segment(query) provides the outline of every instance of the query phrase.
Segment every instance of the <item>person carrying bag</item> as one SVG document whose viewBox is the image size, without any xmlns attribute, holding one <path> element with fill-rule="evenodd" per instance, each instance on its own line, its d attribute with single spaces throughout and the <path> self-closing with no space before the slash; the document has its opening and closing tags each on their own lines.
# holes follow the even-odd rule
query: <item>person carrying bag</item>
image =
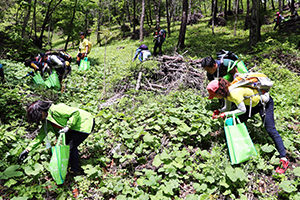
<svg viewBox="0 0 300 200">
<path fill-rule="evenodd" d="M 245 124 L 240 122 L 239 118 L 234 115 L 233 116 L 232 118 L 227 118 L 224 122 L 224 127 L 227 144 L 229 151 L 230 158 L 231 162 L 232 165 L 241 163 L 250 159 L 251 156 L 257 155 L 257 152 L 254 146 Z M 238 123 L 235 122 L 237 121 Z"/>
<path fill-rule="evenodd" d="M 266 130 L 269 135 L 273 140 L 275 144 L 276 148 L 280 155 L 280 166 L 276 168 L 276 172 L 282 174 L 288 169 L 289 165 L 289 161 L 287 157 L 284 145 L 281 137 L 276 129 L 275 125 L 274 116 L 274 103 L 271 97 L 268 92 L 267 92 L 260 96 L 258 89 L 250 87 L 243 85 L 236 87 L 229 82 L 223 78 L 219 78 L 218 80 L 214 80 L 209 83 L 207 87 L 209 94 L 209 99 L 213 99 L 215 97 L 219 99 L 225 99 L 225 105 L 222 109 L 214 111 L 213 115 L 213 119 L 224 118 L 229 117 L 234 115 L 238 116 L 241 122 L 246 122 L 249 118 L 253 116 L 257 113 L 259 113 L 264 123 Z M 238 109 L 231 111 L 231 102 L 235 103 Z"/>
<path fill-rule="evenodd" d="M 88 112 L 84 110 L 77 108 L 68 106 L 62 103 L 55 105 L 51 103 L 53 102 L 41 101 L 39 100 L 34 102 L 28 107 L 27 112 L 27 118 L 29 123 L 39 123 L 44 121 L 43 125 L 40 130 L 39 134 L 34 139 L 19 156 L 19 161 L 25 160 L 29 152 L 34 150 L 46 137 L 51 132 L 62 137 L 58 142 L 59 143 L 62 139 L 62 146 L 65 146 L 65 144 L 70 145 L 70 156 L 69 160 L 71 168 L 69 172 L 76 175 L 81 173 L 81 169 L 79 165 L 79 155 L 78 146 L 91 134 L 93 130 L 95 125 L 95 121 L 92 115 Z M 50 142 L 47 146 L 48 149 L 50 146 Z M 52 149 L 54 155 L 55 150 L 55 149 Z M 62 134 L 66 135 L 64 140 L 63 138 L 64 136 Z M 57 146 L 56 150 L 61 147 Z"/>
</svg>

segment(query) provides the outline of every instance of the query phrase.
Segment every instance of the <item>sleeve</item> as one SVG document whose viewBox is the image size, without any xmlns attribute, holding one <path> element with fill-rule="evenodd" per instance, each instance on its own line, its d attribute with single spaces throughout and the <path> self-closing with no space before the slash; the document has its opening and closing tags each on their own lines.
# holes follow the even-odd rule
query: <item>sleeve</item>
<svg viewBox="0 0 300 200">
<path fill-rule="evenodd" d="M 225 113 L 226 116 L 232 116 L 233 114 L 237 116 L 242 114 L 246 113 L 246 107 L 244 102 L 242 101 L 241 103 L 237 105 L 237 109 L 232 111 L 226 112 Z"/>
<path fill-rule="evenodd" d="M 231 109 L 231 102 L 225 99 L 225 102 L 224 107 L 220 109 L 220 113 L 221 112 L 227 111 Z"/>
<path fill-rule="evenodd" d="M 28 145 L 26 149 L 29 151 L 33 150 L 34 149 L 41 143 L 42 143 L 46 136 L 45 127 L 44 128 L 45 124 L 44 122 L 38 134 L 32 142 L 31 141 L 29 145 Z M 52 127 L 51 123 L 47 123 L 47 131 L 48 133 L 51 132 L 55 133 L 53 126 Z"/>
<path fill-rule="evenodd" d="M 140 51 L 138 50 L 140 49 L 137 49 L 133 58 L 133 61 L 135 61 Z"/>
<path fill-rule="evenodd" d="M 80 112 L 77 110 L 76 111 L 72 113 L 68 121 L 67 122 L 67 126 L 72 129 L 73 126 L 75 126 L 80 116 Z"/>
</svg>

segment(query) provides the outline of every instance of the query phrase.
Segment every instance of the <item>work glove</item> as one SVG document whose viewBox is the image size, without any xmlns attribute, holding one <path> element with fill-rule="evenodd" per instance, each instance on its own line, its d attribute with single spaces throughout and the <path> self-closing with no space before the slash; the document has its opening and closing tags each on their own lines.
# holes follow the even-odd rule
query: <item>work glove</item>
<svg viewBox="0 0 300 200">
<path fill-rule="evenodd" d="M 226 117 L 225 113 L 221 113 L 219 116 L 219 118 L 221 118 L 225 119 Z"/>
<path fill-rule="evenodd" d="M 59 132 L 61 135 L 63 133 L 67 133 L 69 129 L 69 127 L 65 126 L 67 127 L 62 128 Z"/>
<path fill-rule="evenodd" d="M 25 160 L 27 157 L 29 152 L 25 149 L 20 155 L 18 159 L 19 162 Z"/>
<path fill-rule="evenodd" d="M 212 116 L 212 119 L 216 119 L 220 118 L 225 119 L 226 117 L 225 113 L 221 113 L 220 115 L 215 115 L 215 112 Z"/>
<path fill-rule="evenodd" d="M 219 118 L 217 117 L 220 113 L 220 111 L 219 110 L 215 110 L 213 113 L 212 118 L 213 119 Z"/>
</svg>

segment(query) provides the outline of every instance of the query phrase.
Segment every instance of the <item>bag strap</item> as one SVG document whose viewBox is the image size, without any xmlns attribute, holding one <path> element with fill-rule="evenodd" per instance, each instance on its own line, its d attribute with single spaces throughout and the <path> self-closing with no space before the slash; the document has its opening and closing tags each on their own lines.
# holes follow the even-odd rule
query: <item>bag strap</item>
<svg viewBox="0 0 300 200">
<path fill-rule="evenodd" d="M 62 145 L 66 145 L 65 134 L 66 133 L 60 133 L 59 137 L 58 138 L 57 142 L 55 146 L 58 147 L 62 141 Z"/>
<path fill-rule="evenodd" d="M 236 122 L 237 120 L 239 125 L 241 123 L 240 119 L 236 116 L 235 115 L 234 113 L 233 116 L 233 121 L 234 127 L 236 124 Z"/>
</svg>

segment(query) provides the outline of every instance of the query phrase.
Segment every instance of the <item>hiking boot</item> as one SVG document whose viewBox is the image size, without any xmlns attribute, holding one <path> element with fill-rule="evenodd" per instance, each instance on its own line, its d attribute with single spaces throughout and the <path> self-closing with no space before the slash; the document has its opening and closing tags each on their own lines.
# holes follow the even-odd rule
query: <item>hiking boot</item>
<svg viewBox="0 0 300 200">
<path fill-rule="evenodd" d="M 280 166 L 277 167 L 276 170 L 277 173 L 282 174 L 286 172 L 286 171 L 289 167 L 289 160 L 285 161 L 284 159 L 280 159 Z"/>
</svg>

